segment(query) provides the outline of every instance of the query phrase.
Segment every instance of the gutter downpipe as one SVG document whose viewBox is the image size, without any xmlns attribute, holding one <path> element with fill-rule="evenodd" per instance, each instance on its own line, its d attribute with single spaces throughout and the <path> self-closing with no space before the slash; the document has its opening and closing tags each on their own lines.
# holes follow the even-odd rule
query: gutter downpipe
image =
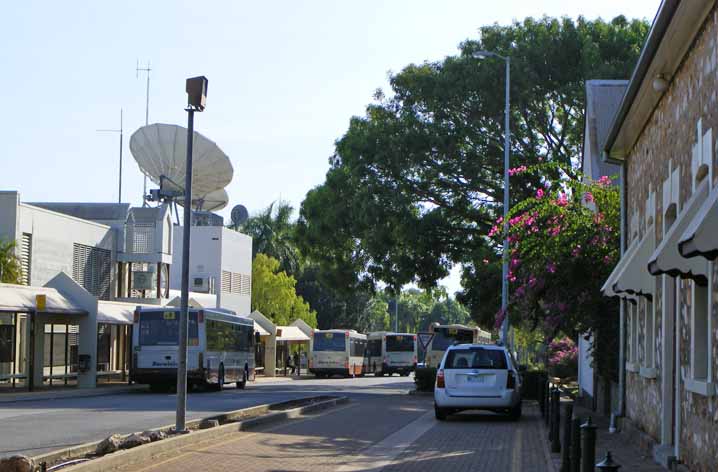
<svg viewBox="0 0 718 472">
<path fill-rule="evenodd" d="M 625 398 L 626 390 L 625 386 L 626 370 L 625 356 L 626 352 L 626 324 L 625 301 L 619 297 L 619 319 L 620 321 L 619 340 L 620 345 L 619 350 L 619 370 L 618 374 L 619 379 L 618 411 L 616 417 L 625 417 Z M 626 165 L 625 161 L 620 167 L 621 186 L 620 193 L 620 252 L 622 258 L 625 251 L 626 208 L 625 207 L 627 182 L 626 181 Z"/>
</svg>

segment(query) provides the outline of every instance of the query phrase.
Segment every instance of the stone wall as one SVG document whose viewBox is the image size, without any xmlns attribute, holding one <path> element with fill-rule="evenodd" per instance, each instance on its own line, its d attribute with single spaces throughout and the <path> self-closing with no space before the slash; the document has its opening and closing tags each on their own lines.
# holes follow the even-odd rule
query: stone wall
<svg viewBox="0 0 718 472">
<path fill-rule="evenodd" d="M 712 128 L 714 136 L 718 136 L 718 55 L 718 15 L 714 6 L 703 28 L 657 107 L 627 159 L 626 197 L 627 207 L 628 239 L 636 232 L 640 238 L 647 232 L 645 209 L 649 191 L 656 192 L 656 203 L 653 229 L 658 245 L 663 235 L 663 182 L 669 177 L 669 170 L 680 168 L 679 198 L 681 206 L 691 197 L 693 179 L 691 165 L 692 149 L 696 141 L 698 120 L 702 121 L 702 133 Z M 689 392 L 681 383 L 680 394 L 680 459 L 692 470 L 718 470 L 718 459 L 714 448 L 718 441 L 718 399 Z M 660 442 L 661 420 L 662 342 L 661 321 L 665 311 L 659 282 L 654 300 L 656 312 L 655 342 L 658 379 L 646 379 L 635 373 L 626 373 L 626 412 L 632 422 L 639 428 Z M 691 282 L 685 281 L 680 283 L 680 347 L 681 375 L 684 379 L 690 375 L 690 316 Z M 714 302 L 711 308 L 712 326 L 712 374 L 715 382 L 718 362 L 718 288 L 718 271 L 714 268 L 713 287 Z M 714 186 L 718 175 L 718 168 L 713 157 L 712 170 Z M 715 156 L 716 143 L 712 142 L 711 147 Z"/>
</svg>

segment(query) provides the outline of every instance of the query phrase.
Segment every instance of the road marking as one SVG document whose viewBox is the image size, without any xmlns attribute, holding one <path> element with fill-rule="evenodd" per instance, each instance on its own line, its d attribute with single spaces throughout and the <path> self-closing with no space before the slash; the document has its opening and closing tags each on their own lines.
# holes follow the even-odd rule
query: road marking
<svg viewBox="0 0 718 472">
<path fill-rule="evenodd" d="M 512 463 L 511 472 L 520 472 L 521 468 L 522 442 L 522 430 L 517 428 L 515 434 L 514 445 L 512 457 Z"/>
<path fill-rule="evenodd" d="M 368 470 L 378 470 L 392 463 L 401 453 L 430 429 L 437 425 L 434 416 L 434 411 L 431 410 L 378 443 L 368 447 L 361 451 L 357 454 L 349 458 L 348 462 L 338 469 L 338 472 L 346 472 Z"/>
<path fill-rule="evenodd" d="M 226 434 L 233 436 L 240 433 L 240 437 L 232 437 L 217 441 L 210 439 L 200 442 L 199 444 L 211 442 L 205 446 L 197 448 L 190 445 L 181 448 L 184 452 L 173 456 L 159 462 L 155 462 L 139 469 L 130 469 L 134 472 L 141 472 L 155 469 L 164 464 L 175 461 L 185 456 L 199 452 L 207 451 L 209 449 L 232 442 L 238 442 L 262 434 L 274 431 L 289 424 L 294 425 L 329 414 L 359 406 L 351 403 L 342 407 L 334 408 L 329 408 L 323 411 L 317 413 L 311 412 L 302 415 L 301 419 L 290 419 L 289 422 L 283 420 L 280 424 L 255 432 L 233 431 Z"/>
</svg>

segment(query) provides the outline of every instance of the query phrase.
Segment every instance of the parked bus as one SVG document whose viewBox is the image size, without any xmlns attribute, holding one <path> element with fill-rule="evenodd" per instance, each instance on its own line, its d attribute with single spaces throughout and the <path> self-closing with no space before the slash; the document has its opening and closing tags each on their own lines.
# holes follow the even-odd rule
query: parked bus
<svg viewBox="0 0 718 472">
<path fill-rule="evenodd" d="M 220 391 L 226 383 L 236 383 L 237 388 L 244 388 L 247 381 L 255 379 L 255 349 L 256 339 L 253 320 L 228 312 L 206 309 L 190 309 L 188 327 L 187 386 L 199 385 L 204 386 L 210 385 Z M 134 382 L 148 384 L 154 390 L 170 387 L 176 383 L 177 374 L 180 309 L 163 307 L 159 308 L 143 308 L 135 310 L 132 334 L 133 357 L 130 378 Z"/>
<path fill-rule="evenodd" d="M 309 363 L 309 372 L 320 378 L 335 375 L 351 376 L 356 375 L 363 375 L 365 371 L 365 351 L 367 343 L 367 336 L 354 330 L 332 329 L 330 330 L 314 330 L 310 340 Z"/>
<path fill-rule="evenodd" d="M 408 376 L 411 372 L 415 370 L 417 362 L 417 342 L 416 335 L 411 333 L 377 332 L 367 334 L 367 348 L 366 352 L 367 362 L 367 372 L 372 372 L 377 376 L 390 375 L 397 373 L 404 376 Z"/>
<path fill-rule="evenodd" d="M 426 349 L 425 364 L 428 367 L 437 367 L 440 363 L 445 352 L 448 347 L 455 344 L 471 343 L 474 344 L 478 343 L 491 344 L 491 333 L 476 327 L 470 327 L 458 324 L 446 325 L 439 325 L 435 323 L 428 328 L 434 335 Z"/>
</svg>

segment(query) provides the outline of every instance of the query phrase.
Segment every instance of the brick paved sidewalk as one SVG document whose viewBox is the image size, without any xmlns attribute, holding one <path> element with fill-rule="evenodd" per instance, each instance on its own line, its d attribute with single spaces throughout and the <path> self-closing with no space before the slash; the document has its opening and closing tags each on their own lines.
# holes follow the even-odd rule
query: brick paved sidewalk
<svg viewBox="0 0 718 472">
<path fill-rule="evenodd" d="M 648 456 L 631 442 L 625 433 L 618 432 L 610 434 L 609 430 L 610 419 L 582 407 L 574 406 L 574 417 L 580 417 L 584 424 L 586 417 L 591 416 L 593 422 L 597 427 L 596 462 L 602 461 L 607 451 L 611 452 L 615 462 L 621 465 L 621 471 L 642 472 L 666 472 L 666 469 L 654 462 L 652 457 Z M 551 454 L 556 470 L 560 470 L 561 454 Z M 548 434 L 547 429 L 543 437 L 548 445 Z M 561 441 L 565 438 L 561 430 Z M 562 407 L 561 414 L 565 413 Z"/>
<path fill-rule="evenodd" d="M 374 398 L 353 402 L 344 407 L 253 432 L 230 433 L 222 440 L 187 448 L 152 463 L 126 469 L 133 472 L 186 471 L 306 471 L 319 472 L 362 471 L 413 472 L 424 471 L 553 472 L 538 409 L 535 403 L 525 403 L 525 415 L 518 423 L 494 414 L 463 414 L 450 417 L 448 421 L 439 422 L 434 419 L 431 399 L 406 395 L 379 395 Z"/>
</svg>

